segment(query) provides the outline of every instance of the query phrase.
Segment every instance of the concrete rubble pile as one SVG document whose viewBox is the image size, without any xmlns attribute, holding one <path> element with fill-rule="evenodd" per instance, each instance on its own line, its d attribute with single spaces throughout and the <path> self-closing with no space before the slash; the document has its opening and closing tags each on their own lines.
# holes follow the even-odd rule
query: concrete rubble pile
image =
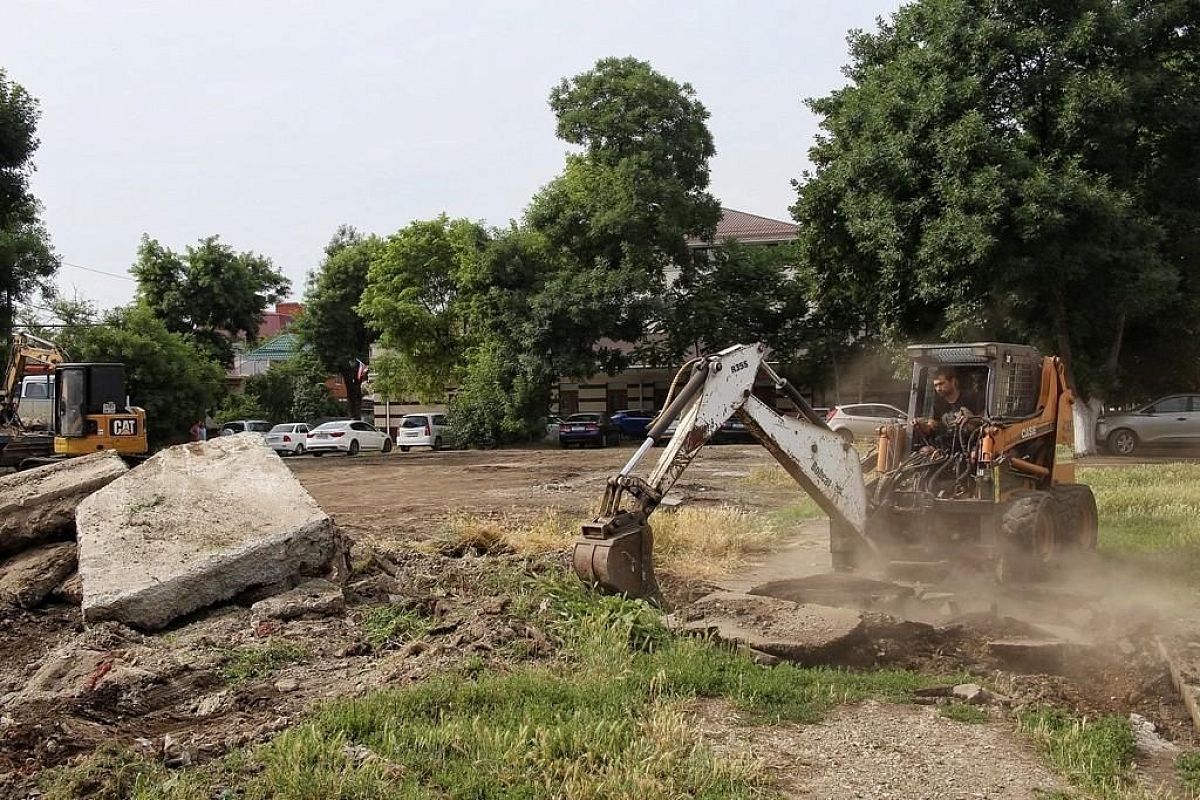
<svg viewBox="0 0 1200 800">
<path fill-rule="evenodd" d="M 131 470 L 115 453 L 99 453 L 0 477 L 0 563 L 0 606 L 36 607 L 50 597 L 81 600 L 85 623 L 111 620 L 145 630 L 161 629 L 184 615 L 251 593 L 260 598 L 287 591 L 298 583 L 327 574 L 346 558 L 346 544 L 332 521 L 258 435 L 245 434 L 167 448 Z M 325 594 L 340 594 L 340 587 L 326 586 Z"/>
</svg>

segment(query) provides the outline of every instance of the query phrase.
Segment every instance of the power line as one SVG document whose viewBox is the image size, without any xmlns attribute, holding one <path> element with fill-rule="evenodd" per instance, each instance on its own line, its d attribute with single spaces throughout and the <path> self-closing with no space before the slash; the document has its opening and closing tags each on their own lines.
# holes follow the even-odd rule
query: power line
<svg viewBox="0 0 1200 800">
<path fill-rule="evenodd" d="M 130 281 L 136 281 L 136 279 L 128 275 L 124 275 L 97 269 L 64 261 L 60 262 L 65 266 L 74 268 L 102 275 Z"/>
</svg>

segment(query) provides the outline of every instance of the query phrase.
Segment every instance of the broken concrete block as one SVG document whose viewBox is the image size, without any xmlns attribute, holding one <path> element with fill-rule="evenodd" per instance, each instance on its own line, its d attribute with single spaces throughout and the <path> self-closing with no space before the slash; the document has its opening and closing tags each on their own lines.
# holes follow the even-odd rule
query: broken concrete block
<svg viewBox="0 0 1200 800">
<path fill-rule="evenodd" d="M 0 604 L 16 605 L 26 608 L 35 607 L 60 586 L 76 569 L 76 544 L 71 542 L 41 545 L 21 553 L 0 564 Z"/>
<path fill-rule="evenodd" d="M 77 507 L 82 500 L 127 472 L 128 468 L 120 456 L 110 450 L 63 461 L 0 477 L 0 553 L 18 551 L 67 531 L 74 520 Z"/>
<path fill-rule="evenodd" d="M 342 588 L 324 579 L 315 579 L 304 583 L 279 595 L 254 603 L 251 607 L 252 622 L 256 623 L 265 619 L 289 620 L 303 617 L 326 616 L 344 613 L 346 606 Z"/>
<path fill-rule="evenodd" d="M 726 592 L 717 592 L 700 599 L 687 608 L 683 621 L 683 630 L 698 633 L 712 633 L 722 640 L 794 662 L 807 665 L 836 662 L 841 654 L 856 644 L 863 625 L 863 617 L 859 612 L 849 609 L 804 604 L 768 597 Z"/>
<path fill-rule="evenodd" d="M 318 575 L 344 548 L 334 524 L 259 435 L 243 434 L 168 448 L 81 503 L 77 513 L 80 573 L 83 581 L 84 621 L 116 620 L 145 629 L 159 629 L 178 617 L 228 599 L 249 589 L 304 575 Z"/>
<path fill-rule="evenodd" d="M 977 684 L 971 683 L 957 685 L 952 688 L 951 695 L 955 698 L 968 704 L 985 704 L 990 698 L 988 692 Z"/>
</svg>

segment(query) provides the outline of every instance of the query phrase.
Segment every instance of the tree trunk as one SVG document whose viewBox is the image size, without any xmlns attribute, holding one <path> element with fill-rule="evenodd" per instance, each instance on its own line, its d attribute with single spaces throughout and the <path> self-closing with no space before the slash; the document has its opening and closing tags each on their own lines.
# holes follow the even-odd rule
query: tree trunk
<svg viewBox="0 0 1200 800">
<path fill-rule="evenodd" d="M 1103 405 L 1100 397 L 1093 397 L 1085 401 L 1078 390 L 1073 368 L 1072 352 L 1067 319 L 1065 299 L 1060 289 L 1055 294 L 1053 309 L 1053 321 L 1058 353 L 1063 362 L 1067 385 L 1076 399 L 1072 409 L 1072 419 L 1074 431 L 1074 453 L 1076 457 L 1094 455 L 1097 451 L 1095 428 L 1099 412 Z"/>
<path fill-rule="evenodd" d="M 362 405 L 362 390 L 361 383 L 357 378 L 357 368 L 338 370 L 346 390 L 348 410 L 348 416 L 356 419 L 360 417 Z"/>
<path fill-rule="evenodd" d="M 835 387 L 834 385 L 835 405 L 841 404 L 841 388 L 839 364 L 836 351 L 831 348 L 831 360 L 833 371 Z"/>
<path fill-rule="evenodd" d="M 1074 447 L 1076 456 L 1092 455 L 1098 453 L 1098 443 L 1096 437 L 1096 426 L 1098 418 L 1103 408 L 1103 402 L 1099 397 L 1093 396 L 1085 403 L 1078 397 L 1072 408 L 1074 435 Z"/>
</svg>

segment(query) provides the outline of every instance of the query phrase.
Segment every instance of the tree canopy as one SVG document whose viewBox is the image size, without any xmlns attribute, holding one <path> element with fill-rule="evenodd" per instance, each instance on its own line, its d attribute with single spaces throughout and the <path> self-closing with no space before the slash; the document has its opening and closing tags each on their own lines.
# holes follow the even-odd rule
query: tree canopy
<svg viewBox="0 0 1200 800">
<path fill-rule="evenodd" d="M 0 347 L 5 348 L 11 331 L 17 304 L 28 301 L 39 293 L 49 298 L 54 290 L 52 279 L 60 265 L 39 218 L 40 206 L 29 190 L 29 180 L 33 170 L 32 157 L 38 145 L 36 130 L 39 114 L 37 101 L 18 84 L 10 80 L 4 70 L 0 69 Z"/>
<path fill-rule="evenodd" d="M 851 34 L 850 85 L 808 103 L 821 118 L 822 133 L 809 154 L 815 168 L 798 182 L 797 218 L 807 261 L 815 271 L 816 312 L 847 338 L 898 342 L 911 337 L 1026 339 L 1067 358 L 1072 382 L 1086 393 L 1111 389 L 1131 375 L 1120 369 L 1122 354 L 1138 350 L 1132 335 L 1162 336 L 1162 319 L 1192 331 L 1200 320 L 1177 292 L 1197 278 L 1197 158 L 1200 145 L 1200 82 L 1196 81 L 1198 18 L 1193 1 L 1091 0 L 1065 4 L 971 0 L 923 0 L 904 7 L 875 31 Z"/>
<path fill-rule="evenodd" d="M 304 301 L 304 312 L 293 328 L 308 349 L 328 372 L 340 375 L 347 390 L 348 414 L 356 419 L 361 412 L 362 382 L 359 376 L 358 361 L 369 362 L 370 346 L 375 337 L 358 310 L 367 286 L 370 264 L 380 253 L 382 242 L 377 236 L 365 237 L 351 226 L 341 226 L 325 249 L 325 257 L 319 268 L 309 275 Z"/>
<path fill-rule="evenodd" d="M 286 295 L 291 285 L 266 257 L 250 252 L 237 252 L 214 236 L 201 239 L 196 246 L 188 246 L 181 255 L 144 235 L 139 246 L 137 260 L 131 270 L 138 281 L 138 298 L 173 332 L 187 335 L 228 367 L 233 361 L 232 339 L 241 336 L 254 343 L 266 307 Z"/>
<path fill-rule="evenodd" d="M 428 398 L 444 397 L 446 387 L 458 379 L 469 343 L 470 327 L 461 298 L 461 277 L 486 246 L 487 234 L 480 225 L 464 219 L 451 220 L 444 215 L 436 219 L 414 222 L 392 235 L 372 251 L 367 282 L 358 310 L 370 328 L 378 332 L 387 354 L 374 362 L 372 384 L 392 396 L 411 395 Z"/>
</svg>

